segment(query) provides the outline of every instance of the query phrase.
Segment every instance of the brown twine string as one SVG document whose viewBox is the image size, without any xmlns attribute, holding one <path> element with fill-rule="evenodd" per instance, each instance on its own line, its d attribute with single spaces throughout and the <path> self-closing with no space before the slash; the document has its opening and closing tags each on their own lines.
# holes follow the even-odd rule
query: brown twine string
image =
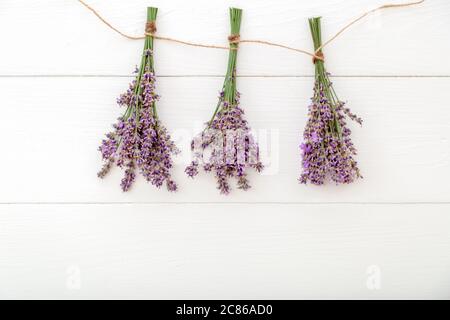
<svg viewBox="0 0 450 320">
<path fill-rule="evenodd" d="M 353 20 L 342 28 L 332 37 L 321 45 L 315 52 L 316 53 L 320 51 L 326 46 L 333 41 L 351 26 L 364 18 L 374 12 L 385 9 L 405 7 L 417 5 L 422 3 L 426 0 L 421 0 L 419 1 L 401 4 L 386 4 L 373 9 L 366 12 L 362 14 L 357 18 Z"/>
<path fill-rule="evenodd" d="M 153 35 L 155 34 L 157 30 L 155 21 L 150 21 L 146 23 L 146 26 L 145 31 L 147 35 L 147 33 Z"/>
<path fill-rule="evenodd" d="M 198 43 L 185 41 L 168 37 L 159 36 L 154 34 L 149 33 L 145 33 L 145 36 L 141 37 L 138 38 L 140 39 L 144 39 L 146 35 L 147 36 L 150 36 L 154 38 L 154 39 L 163 40 L 167 41 L 181 44 L 189 46 L 207 48 L 216 49 L 233 50 L 237 50 L 237 48 L 233 48 L 228 46 L 224 46 L 212 45 Z"/>
<path fill-rule="evenodd" d="M 308 55 L 319 60 L 323 60 L 316 54 L 312 53 L 305 50 L 300 49 L 281 44 L 266 41 L 262 40 L 241 40 L 238 42 L 243 43 L 247 43 L 258 44 L 277 47 L 289 50 L 301 53 Z"/>
<path fill-rule="evenodd" d="M 314 56 L 312 60 L 313 60 L 313 64 L 315 64 L 319 59 L 317 57 L 321 58 L 320 60 L 324 61 L 324 56 L 322 51 L 318 51 L 320 52 L 316 52 L 316 56 Z"/>
<path fill-rule="evenodd" d="M 425 0 L 418 1 L 401 4 L 386 4 L 365 12 L 357 18 L 353 20 L 342 28 L 332 37 L 324 43 L 312 53 L 304 50 L 272 42 L 261 40 L 253 40 L 241 39 L 239 35 L 230 35 L 228 38 L 230 44 L 250 43 L 278 47 L 308 55 L 313 58 L 313 63 L 315 63 L 319 60 L 324 62 L 324 56 L 322 52 L 322 49 L 333 41 L 343 33 L 350 27 L 367 16 L 374 12 L 385 9 L 405 7 L 417 5 L 423 3 Z M 232 50 L 237 50 L 237 48 L 226 46 L 222 46 L 190 42 L 167 37 L 159 36 L 155 34 L 157 30 L 155 22 L 154 21 L 146 23 L 145 36 L 133 36 L 125 34 L 113 26 L 97 12 L 97 11 L 82 0 L 78 0 L 80 3 L 94 14 L 106 25 L 111 29 L 126 38 L 133 40 L 139 40 L 143 39 L 147 36 L 151 36 L 156 39 L 168 41 L 190 46 L 206 48 Z"/>
<path fill-rule="evenodd" d="M 233 34 L 228 37 L 228 40 L 231 45 L 232 44 L 240 44 L 238 43 L 242 40 L 240 40 L 240 35 L 238 34 Z"/>
</svg>

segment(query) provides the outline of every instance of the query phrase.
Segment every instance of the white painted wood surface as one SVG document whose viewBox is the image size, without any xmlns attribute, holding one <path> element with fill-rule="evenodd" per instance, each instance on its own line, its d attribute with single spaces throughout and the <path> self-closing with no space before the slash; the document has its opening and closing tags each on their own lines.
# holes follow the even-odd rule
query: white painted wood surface
<svg viewBox="0 0 450 320">
<path fill-rule="evenodd" d="M 226 69 L 226 51 L 193 48 L 157 41 L 156 54 L 160 115 L 184 151 L 178 159 L 174 173 L 181 190 L 175 195 L 156 189 L 139 179 L 131 192 L 123 194 L 118 187 L 122 173 L 117 168 L 104 182 L 95 175 L 101 163 L 96 147 L 120 111 L 114 100 L 132 78 L 130 72 L 139 59 L 142 42 L 126 40 L 109 30 L 75 0 L 0 1 L 0 79 L 3 149 L 0 159 L 0 298 L 389 298 L 450 298 L 450 106 L 447 95 L 450 84 L 450 41 L 450 1 L 428 0 L 421 6 L 380 12 L 357 24 L 324 51 L 338 94 L 365 120 L 364 127 L 352 126 L 354 139 L 360 153 L 358 159 L 365 178 L 350 186 L 304 187 L 297 183 L 300 167 L 298 146 L 306 118 L 306 109 L 312 90 L 312 65 L 309 57 L 278 49 L 242 44 L 239 55 L 239 87 L 247 117 L 262 142 L 268 167 L 264 175 L 252 174 L 253 189 L 246 193 L 235 190 L 228 198 L 217 194 L 212 176 L 203 174 L 194 182 L 184 177 L 183 168 L 190 155 L 186 147 L 190 138 L 210 116 Z M 377 0 L 265 1 L 156 1 L 90 0 L 90 4 L 124 32 L 141 34 L 147 5 L 160 7 L 157 21 L 160 34 L 193 41 L 224 44 L 228 31 L 228 6 L 243 7 L 242 38 L 266 39 L 310 50 L 311 44 L 306 17 L 321 14 L 325 39 L 354 17 L 385 2 Z"/>
</svg>

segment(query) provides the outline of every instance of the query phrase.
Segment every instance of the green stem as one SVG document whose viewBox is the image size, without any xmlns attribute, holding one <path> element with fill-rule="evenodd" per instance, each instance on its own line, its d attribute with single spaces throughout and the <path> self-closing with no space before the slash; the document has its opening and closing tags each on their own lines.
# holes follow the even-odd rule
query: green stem
<svg viewBox="0 0 450 320">
<path fill-rule="evenodd" d="M 219 99 L 219 101 L 214 112 L 209 124 L 210 125 L 221 108 L 224 102 L 228 103 L 230 107 L 236 105 L 236 95 L 237 91 L 236 78 L 236 67 L 238 43 L 230 43 L 230 46 L 228 62 L 227 71 L 222 89 L 224 94 L 223 98 Z M 240 33 L 241 20 L 242 14 L 242 10 L 237 8 L 230 8 L 229 11 L 230 15 L 231 35 L 239 35 Z"/>
<path fill-rule="evenodd" d="M 155 22 L 157 16 L 158 8 L 152 7 L 148 7 L 147 10 L 147 22 Z M 152 54 L 153 53 L 154 45 L 154 40 L 153 36 L 147 34 L 146 39 L 146 46 L 145 50 L 152 50 Z M 149 61 L 147 63 L 151 72 L 154 73 L 154 63 L 153 54 L 147 57 Z M 157 119 L 157 117 L 156 102 L 152 102 L 152 105 L 153 113 L 156 119 Z"/>
<path fill-rule="evenodd" d="M 148 56 L 145 52 L 149 49 L 153 51 L 153 37 L 149 35 L 145 37 L 144 46 L 140 67 L 135 79 L 136 85 L 134 89 L 134 93 L 136 100 L 134 105 L 129 105 L 126 110 L 123 116 L 124 121 L 128 120 L 130 116 L 134 113 L 136 119 L 136 123 L 139 123 L 141 105 L 142 101 L 141 101 L 136 97 L 140 97 L 142 90 L 140 83 L 142 78 L 145 71 L 146 66 L 148 66 L 150 71 L 154 73 L 154 68 L 153 55 Z M 156 20 L 158 9 L 159 8 L 149 7 L 147 9 L 147 22 L 151 22 Z M 156 104 L 157 103 L 153 102 L 152 107 L 155 117 L 157 117 L 156 108 Z M 118 146 L 120 146 L 122 138 L 118 142 Z M 138 128 L 136 125 L 136 132 Z"/>
<path fill-rule="evenodd" d="M 316 86 L 321 86 L 327 99 L 332 111 L 333 115 L 333 120 L 330 124 L 330 131 L 335 134 L 340 138 L 342 138 L 342 129 L 338 119 L 336 109 L 339 103 L 339 100 L 333 88 L 324 64 L 324 60 L 316 60 L 315 63 L 315 74 Z M 312 36 L 315 52 L 322 45 L 321 32 L 321 24 L 320 17 L 309 18 L 309 24 Z M 316 53 L 322 53 L 321 49 L 320 51 Z M 315 97 L 320 99 L 320 97 Z"/>
</svg>

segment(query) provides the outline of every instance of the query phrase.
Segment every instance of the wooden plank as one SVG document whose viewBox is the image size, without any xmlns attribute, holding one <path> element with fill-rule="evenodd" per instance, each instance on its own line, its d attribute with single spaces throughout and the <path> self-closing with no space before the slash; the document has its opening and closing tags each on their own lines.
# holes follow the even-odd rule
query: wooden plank
<svg viewBox="0 0 450 320">
<path fill-rule="evenodd" d="M 449 205 L 261 205 L 203 204 L 199 205 L 0 205 L 0 298 L 79 298 L 260 299 L 309 299 L 313 298 L 392 299 L 444 299 L 449 297 L 450 240 L 448 232 L 450 226 Z"/>
<path fill-rule="evenodd" d="M 91 13 L 74 0 L 53 0 L 27 1 L 3 0 L 0 4 L 0 35 L 3 43 L 0 64 L 0 75 L 49 74 L 77 75 L 82 74 L 130 74 L 140 57 L 143 42 L 124 39 L 106 27 Z M 341 75 L 450 75 L 450 64 L 441 63 L 441 58 L 450 55 L 450 44 L 448 40 L 450 1 L 427 1 L 421 6 L 388 10 L 377 13 L 356 25 L 324 50 L 330 72 Z M 323 39 L 329 38 L 343 26 L 363 12 L 386 3 L 382 0 L 361 1 L 357 0 L 286 1 L 258 0 L 230 3 L 223 1 L 195 0 L 187 2 L 182 0 L 167 1 L 155 0 L 150 3 L 160 8 L 158 23 L 159 34 L 196 42 L 202 42 L 225 45 L 229 29 L 228 6 L 234 4 L 244 8 L 242 37 L 249 39 L 264 39 L 310 50 L 312 46 L 306 18 L 316 15 L 323 16 Z M 221 75 L 225 72 L 227 51 L 192 48 L 159 41 L 156 46 L 156 64 L 158 73 L 162 75 Z M 239 73 L 246 75 L 310 75 L 313 71 L 310 57 L 276 48 L 267 48 L 256 45 L 242 45 L 239 60 Z M 125 32 L 136 35 L 142 33 L 148 1 L 98 0 L 86 0 L 114 25 Z"/>
<path fill-rule="evenodd" d="M 306 119 L 308 99 L 312 93 L 312 78 L 240 78 L 239 82 L 243 105 L 250 123 L 260 138 L 264 160 L 268 166 L 264 175 L 251 174 L 253 189 L 248 192 L 235 191 L 228 198 L 218 194 L 212 175 L 201 174 L 197 180 L 191 181 L 183 172 L 186 163 L 190 161 L 189 143 L 192 135 L 201 131 L 202 123 L 209 119 L 215 105 L 222 78 L 161 78 L 157 89 L 162 96 L 158 112 L 184 153 L 176 161 L 174 176 L 180 186 L 180 192 L 173 194 L 159 190 L 139 179 L 131 192 L 123 194 L 119 187 L 122 172 L 116 169 L 103 182 L 95 176 L 102 163 L 96 147 L 121 111 L 115 104 L 115 97 L 127 87 L 128 78 L 1 78 L 0 83 L 2 90 L 2 122 L 0 134 L 3 138 L 3 150 L 0 165 L 3 169 L 0 187 L 0 202 L 250 202 L 450 202 L 447 184 L 450 178 L 449 130 L 450 116 L 446 96 L 450 81 L 446 78 L 433 79 L 411 78 L 335 78 L 336 89 L 342 98 L 350 100 L 348 106 L 365 119 L 364 128 L 352 124 L 354 141 L 360 152 L 358 158 L 364 179 L 352 185 L 316 187 L 299 185 L 297 181 L 300 170 L 299 142 Z"/>
</svg>

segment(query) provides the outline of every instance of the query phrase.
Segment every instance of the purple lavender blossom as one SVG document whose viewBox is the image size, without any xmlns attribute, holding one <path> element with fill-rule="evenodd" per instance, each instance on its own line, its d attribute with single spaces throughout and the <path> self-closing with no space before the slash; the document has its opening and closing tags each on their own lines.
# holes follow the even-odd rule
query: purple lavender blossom
<svg viewBox="0 0 450 320">
<path fill-rule="evenodd" d="M 130 188 L 135 179 L 135 167 L 134 162 L 130 161 L 127 165 L 127 169 L 125 171 L 125 175 L 121 182 L 121 186 L 123 191 L 128 191 Z"/>
<path fill-rule="evenodd" d="M 222 102 L 222 107 L 205 129 L 205 130 L 194 138 L 191 144 L 191 149 L 193 153 L 193 161 L 184 171 L 189 177 L 194 178 L 199 172 L 201 166 L 205 172 L 214 172 L 217 182 L 217 186 L 222 194 L 228 194 L 231 189 L 228 179 L 233 177 L 237 179 L 238 188 L 244 190 L 248 190 L 250 186 L 247 176 L 248 169 L 252 168 L 259 172 L 263 169 L 263 165 L 260 159 L 259 148 L 251 132 L 247 122 L 244 118 L 244 112 L 239 105 L 239 93 L 236 96 L 236 103 L 232 105 L 226 102 Z"/>
<path fill-rule="evenodd" d="M 328 177 L 337 184 L 349 184 L 358 178 L 362 178 L 354 157 L 357 152 L 350 138 L 351 132 L 345 120 L 345 115 L 362 125 L 362 120 L 344 107 L 344 103 L 339 100 L 333 88 L 328 74 L 325 69 L 322 50 L 320 17 L 310 18 L 309 23 L 316 54 L 323 59 L 312 59 L 315 66 L 315 82 L 314 93 L 309 110 L 309 118 L 303 134 L 304 141 L 300 146 L 302 158 L 302 173 L 298 181 L 304 184 L 309 182 L 316 185 L 323 185 Z"/>
<path fill-rule="evenodd" d="M 302 157 L 302 173 L 299 181 L 304 184 L 308 182 L 317 185 L 323 185 L 328 177 L 338 184 L 346 184 L 351 183 L 357 178 L 362 178 L 354 157 L 357 153 L 350 137 L 351 131 L 347 126 L 345 119 L 345 115 L 362 125 L 362 120 L 356 116 L 352 114 L 348 108 L 344 108 L 344 102 L 339 102 L 335 105 L 326 98 L 326 88 L 320 83 L 316 83 L 312 103 L 309 107 L 309 118 L 303 135 L 304 141 L 300 146 Z M 328 86 L 333 85 L 329 82 Z"/>
<path fill-rule="evenodd" d="M 152 50 L 148 48 L 144 50 L 144 69 L 138 71 L 137 79 L 131 83 L 128 90 L 119 97 L 117 101 L 119 105 L 127 108 L 123 117 L 119 118 L 117 123 L 113 125 L 114 131 L 107 134 L 99 149 L 106 164 L 98 174 L 100 178 L 104 178 L 115 162 L 120 167 L 125 169 L 125 175 L 121 183 L 122 191 L 128 191 L 136 179 L 136 169 L 144 176 L 146 180 L 159 188 L 165 183 L 168 191 L 177 191 L 177 186 L 171 177 L 170 171 L 173 166 L 172 157 L 178 150 L 156 114 L 156 101 L 160 98 L 155 92 L 155 84 L 156 80 L 151 63 Z"/>
<path fill-rule="evenodd" d="M 219 96 L 219 102 L 211 120 L 207 124 L 205 129 L 192 140 L 191 147 L 193 154 L 193 161 L 184 171 L 189 177 L 194 178 L 199 172 L 200 166 L 206 172 L 214 173 L 217 183 L 217 187 L 222 194 L 228 194 L 231 189 L 229 182 L 230 178 L 235 178 L 239 189 L 248 190 L 250 186 L 247 176 L 248 170 L 252 168 L 259 172 L 263 169 L 258 146 L 244 117 L 244 111 L 240 108 L 239 101 L 240 96 L 236 89 L 236 65 L 238 44 L 230 41 L 230 47 L 227 73 L 224 80 L 223 89 Z M 242 9 L 230 8 L 231 35 L 229 39 L 239 36 L 241 21 Z"/>
</svg>

